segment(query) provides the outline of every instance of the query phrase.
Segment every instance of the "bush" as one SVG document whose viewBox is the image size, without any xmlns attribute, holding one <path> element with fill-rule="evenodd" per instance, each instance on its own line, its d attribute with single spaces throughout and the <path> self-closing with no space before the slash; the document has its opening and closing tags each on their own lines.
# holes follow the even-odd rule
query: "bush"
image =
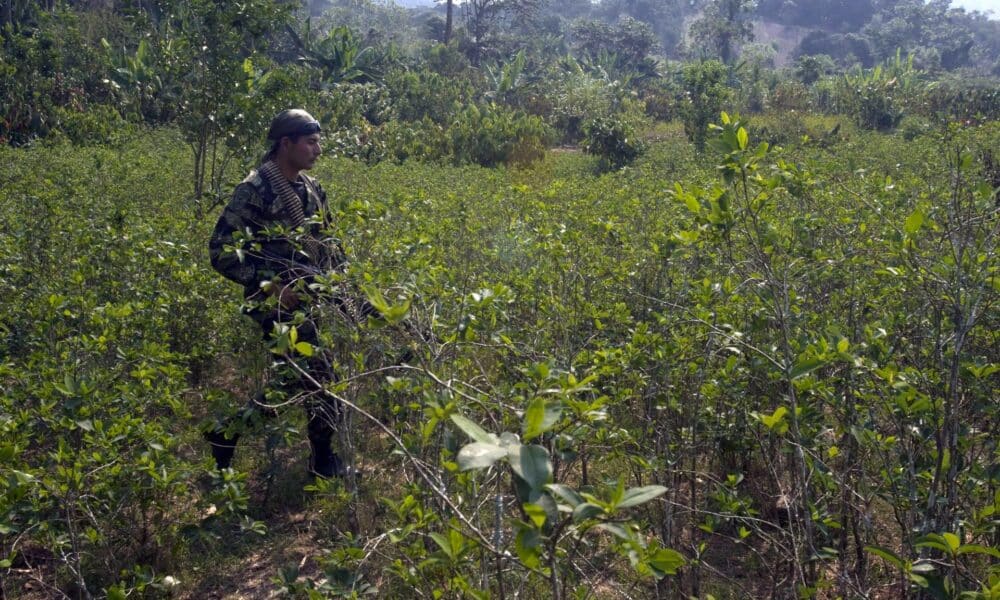
<svg viewBox="0 0 1000 600">
<path fill-rule="evenodd" d="M 457 165 L 470 163 L 490 167 L 502 164 L 524 165 L 540 159 L 554 137 L 551 129 L 538 117 L 493 104 L 483 105 L 470 105 L 457 114 L 450 125 L 438 124 L 428 117 L 416 122 L 390 121 L 378 127 L 365 123 L 357 127 L 340 130 L 327 136 L 328 151 L 336 155 L 359 159 L 369 164 L 390 160 L 400 163 L 409 160 L 428 162 L 447 160 Z"/>
<path fill-rule="evenodd" d="M 683 90 L 679 105 L 679 111 L 688 138 L 700 150 L 704 149 L 709 125 L 717 119 L 725 103 L 730 100 L 732 92 L 725 84 L 728 69 L 722 62 L 715 60 L 686 64 L 682 72 Z"/>
<path fill-rule="evenodd" d="M 929 117 L 941 117 L 952 120 L 1000 120 L 1000 82 L 994 79 L 980 79 L 968 81 L 942 81 L 935 85 L 928 86 L 920 106 L 920 112 Z"/>
<path fill-rule="evenodd" d="M 552 131 L 540 118 L 494 104 L 478 106 L 471 105 L 458 114 L 455 121 L 448 129 L 447 134 L 450 140 L 454 163 L 473 163 L 485 166 L 495 166 L 501 164 L 527 164 L 542 158 L 546 148 L 553 138 Z"/>
<path fill-rule="evenodd" d="M 585 127 L 585 152 L 600 157 L 603 168 L 619 169 L 631 163 L 645 151 L 644 145 L 636 138 L 634 126 L 617 114 L 609 117 L 599 117 L 589 122 Z"/>
<path fill-rule="evenodd" d="M 919 80 L 919 72 L 913 69 L 913 56 L 903 59 L 898 52 L 894 60 L 869 70 L 858 69 L 841 77 L 838 91 L 842 108 L 854 118 L 860 128 L 884 131 L 894 129 L 902 118 L 908 105 L 915 104 L 922 87 Z"/>
<path fill-rule="evenodd" d="M 386 83 L 396 117 L 404 121 L 420 121 L 426 117 L 438 124 L 444 124 L 450 121 L 460 106 L 468 102 L 475 93 L 468 79 L 459 77 L 453 78 L 426 69 L 418 71 L 397 71 L 389 75 Z"/>
<path fill-rule="evenodd" d="M 778 111 L 788 111 L 792 110 L 801 111 L 809 110 L 810 102 L 809 89 L 800 82 L 785 80 L 776 84 L 772 92 L 769 103 L 769 108 Z"/>
<path fill-rule="evenodd" d="M 55 107 L 52 114 L 54 127 L 68 138 L 72 143 L 81 145 L 90 144 L 102 144 L 110 142 L 116 133 L 121 133 L 123 129 L 127 129 L 131 127 L 112 106 L 104 105 L 97 105 L 85 112 L 74 111 L 61 107 Z"/>
<path fill-rule="evenodd" d="M 607 81 L 592 76 L 582 71 L 566 75 L 557 82 L 552 93 L 554 100 L 551 122 L 559 134 L 561 143 L 574 144 L 583 139 L 585 124 L 593 119 L 611 113 L 615 102 L 615 92 Z"/>
<path fill-rule="evenodd" d="M 842 139 L 843 119 L 835 116 L 811 115 L 807 113 L 790 111 L 787 112 L 753 116 L 750 121 L 759 140 L 764 141 L 773 146 L 778 145 L 787 145 L 807 142 L 826 147 Z"/>
<path fill-rule="evenodd" d="M 3 34 L 3 51 L 0 55 L 0 143 L 23 144 L 37 137 L 43 137 L 59 130 L 61 121 L 68 120 L 75 126 L 81 125 L 72 119 L 64 119 L 69 112 L 82 113 L 98 105 L 110 102 L 110 88 L 102 82 L 104 71 L 104 61 L 94 41 L 81 34 L 76 14 L 69 10 L 60 9 L 52 13 L 42 12 L 36 29 L 25 32 Z"/>
<path fill-rule="evenodd" d="M 898 133 L 907 141 L 912 141 L 919 137 L 926 135 L 934 130 L 933 125 L 928 119 L 915 115 L 911 115 L 903 118 L 898 128 Z"/>
</svg>

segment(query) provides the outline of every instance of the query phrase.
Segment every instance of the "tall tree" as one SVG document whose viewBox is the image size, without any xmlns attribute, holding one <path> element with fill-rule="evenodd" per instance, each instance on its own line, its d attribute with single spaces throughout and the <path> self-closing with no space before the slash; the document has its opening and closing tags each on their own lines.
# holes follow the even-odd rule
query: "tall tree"
<svg viewBox="0 0 1000 600">
<path fill-rule="evenodd" d="M 726 64 L 732 63 L 740 43 L 753 40 L 753 33 L 750 18 L 756 8 L 756 0 L 713 0 L 705 9 L 704 15 L 692 25 L 690 34 L 696 48 L 704 56 L 714 56 L 720 58 Z"/>
<path fill-rule="evenodd" d="M 453 27 L 453 19 L 454 5 L 453 0 L 447 0 L 446 5 L 446 19 L 444 37 L 443 41 L 445 45 L 449 44 L 451 39 Z"/>
<path fill-rule="evenodd" d="M 531 17 L 547 0 L 467 0 L 463 5 L 466 27 L 470 40 L 469 57 L 474 65 L 479 65 L 484 51 L 490 42 L 490 38 L 496 35 L 497 28 L 503 23 L 509 23 L 516 17 Z"/>
</svg>

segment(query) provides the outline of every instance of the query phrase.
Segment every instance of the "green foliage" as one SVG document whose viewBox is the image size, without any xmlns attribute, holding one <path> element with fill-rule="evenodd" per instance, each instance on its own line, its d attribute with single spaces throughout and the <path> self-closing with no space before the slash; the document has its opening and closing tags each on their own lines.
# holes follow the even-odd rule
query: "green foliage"
<svg viewBox="0 0 1000 600">
<path fill-rule="evenodd" d="M 196 478 L 205 474 L 201 464 L 179 451 L 189 433 L 175 423 L 194 424 L 186 393 L 218 349 L 215 327 L 230 320 L 213 310 L 219 287 L 197 248 L 182 241 L 190 232 L 184 205 L 163 191 L 182 187 L 184 176 L 162 165 L 185 160 L 179 136 L 157 131 L 113 149 L 93 147 L 83 151 L 59 144 L 20 153 L 2 193 L 4 242 L 0 250 L 0 288 L 10 300 L 0 312 L 3 398 L 0 402 L 3 464 L 0 468 L 0 535 L 4 553 L 22 551 L 25 538 L 61 560 L 51 578 L 58 587 L 96 591 L 120 582 L 124 590 L 158 581 L 175 570 L 185 551 L 237 526 L 247 504 L 240 479 L 231 479 L 226 485 L 234 505 L 197 494 Z M 133 566 L 156 571 L 144 584 Z M 172 148 L 167 155 L 157 154 L 156 148 Z"/>
<path fill-rule="evenodd" d="M 447 125 L 461 106 L 469 102 L 475 94 L 472 84 L 466 77 L 449 77 L 430 70 L 396 70 L 387 77 L 387 86 L 389 95 L 392 100 L 393 110 L 397 118 L 403 121 L 420 121 L 426 117 L 440 125 Z"/>
<path fill-rule="evenodd" d="M 917 110 L 926 116 L 942 120 L 985 121 L 994 121 L 1000 119 L 1000 87 L 996 80 L 986 79 L 945 79 L 927 86 Z"/>
<path fill-rule="evenodd" d="M 685 133 L 698 149 L 704 148 L 708 133 L 708 126 L 717 116 L 731 96 L 731 92 L 725 84 L 728 71 L 725 65 L 718 61 L 711 60 L 684 65 L 682 73 L 682 95 L 678 103 L 678 112 L 684 125 Z"/>
<path fill-rule="evenodd" d="M 701 58 L 711 58 L 720 60 L 724 64 L 732 64 L 737 56 L 739 47 L 744 41 L 753 41 L 753 31 L 750 16 L 756 5 L 756 0 L 709 0 L 703 15 L 691 25 L 689 34 L 693 42 L 695 50 L 692 54 Z"/>
<path fill-rule="evenodd" d="M 894 129 L 899 123 L 905 113 L 908 102 L 912 103 L 921 92 L 920 72 L 913 68 L 913 56 L 903 58 L 899 52 L 892 61 L 869 70 L 858 69 L 844 75 L 840 82 L 840 94 L 843 99 L 841 105 L 848 114 L 852 115 L 860 128 L 884 131 Z"/>
<path fill-rule="evenodd" d="M 307 19 L 304 32 L 301 38 L 296 37 L 302 53 L 300 60 L 318 70 L 318 84 L 324 87 L 347 82 L 365 83 L 380 80 L 382 75 L 375 47 L 370 46 L 362 47 L 362 40 L 347 26 L 334 27 L 328 31 L 318 40 L 313 40 L 312 21 Z"/>
<path fill-rule="evenodd" d="M 805 85 L 810 85 L 832 72 L 835 66 L 833 60 L 830 56 L 823 54 L 816 55 L 802 55 L 796 58 L 794 64 L 794 73 L 796 78 Z"/>
<path fill-rule="evenodd" d="M 605 167 L 617 170 L 631 163 L 644 152 L 644 145 L 637 139 L 634 127 L 624 119 L 612 116 L 604 118 L 599 117 L 589 122 L 585 127 L 585 152 L 598 156 Z"/>
<path fill-rule="evenodd" d="M 51 13 L 41 13 L 34 28 L 18 32 L 5 32 L 0 40 L 0 143 L 23 144 L 33 139 L 61 131 L 65 122 L 74 130 L 72 136 L 91 140 L 102 136 L 93 126 L 82 125 L 88 111 L 106 104 L 110 101 L 110 91 L 100 78 L 104 71 L 101 52 L 96 48 L 98 39 L 89 39 L 81 30 L 78 16 L 70 10 L 61 9 Z"/>
<path fill-rule="evenodd" d="M 552 92 L 554 97 L 551 120 L 555 129 L 560 132 L 562 143 L 575 143 L 583 138 L 583 126 L 589 121 L 612 112 L 616 101 L 616 91 L 608 80 L 585 73 L 577 61 L 570 61 L 569 68 L 557 81 Z"/>
<path fill-rule="evenodd" d="M 412 35 L 401 8 L 341 1 L 316 30 L 296 28 L 288 2 L 134 2 L 123 16 L 14 2 L 0 57 L 4 141 L 28 147 L 0 149 L 0 295 L 0 596 L 18 596 L 29 578 L 49 596 L 203 597 L 245 586 L 248 560 L 273 576 L 277 591 L 303 597 L 799 597 L 996 598 L 998 587 L 997 335 L 1000 261 L 996 228 L 1000 136 L 992 81 L 923 82 L 926 68 L 987 60 L 993 27 L 980 22 L 966 61 L 961 34 L 951 47 L 920 7 L 906 1 L 895 24 L 889 12 L 865 33 L 808 33 L 802 44 L 848 65 L 885 52 L 892 36 L 914 24 L 930 35 L 905 60 L 831 77 L 827 60 L 805 55 L 790 72 L 771 71 L 768 46 L 747 47 L 741 65 L 651 63 L 649 27 L 633 21 L 579 22 L 576 59 L 553 34 L 519 45 L 516 32 L 560 32 L 560 16 L 643 15 L 664 42 L 671 38 L 663 2 L 571 3 L 528 24 L 508 5 L 478 4 L 510 20 L 471 36 L 474 71 L 456 45 L 399 50 L 387 41 Z M 323 237 L 338 240 L 351 259 L 347 270 L 309 278 L 321 329 L 314 344 L 290 326 L 264 348 L 237 311 L 238 292 L 208 269 L 203 247 L 218 207 L 261 149 L 260 139 L 272 114 L 292 104 L 309 108 L 323 123 L 326 154 L 315 170 L 333 206 Z M 248 415 L 236 471 L 211 472 L 198 428 L 243 405 L 271 358 L 328 359 L 337 377 L 322 393 L 338 397 L 352 419 L 337 441 L 365 477 L 312 481 L 300 463 L 302 411 L 282 410 L 267 423 Z M 638 155 L 637 133 L 649 144 L 633 168 L 596 174 L 590 157 L 545 149 L 557 137 L 586 146 L 612 168 Z M 337 317 L 344 293 L 367 299 L 380 312 L 355 327 Z M 743 3 L 715 3 L 702 15 L 740 26 Z M 719 112 L 730 102 L 760 113 L 747 120 Z M 206 182 L 191 211 L 191 172 Z M 680 120 L 647 128 L 643 112 Z M 283 407 L 303 402 L 271 391 L 266 398 Z M 806 18 L 802 7 L 787 7 L 789 20 Z"/>
<path fill-rule="evenodd" d="M 625 16 L 613 25 L 594 20 L 578 20 L 573 22 L 570 29 L 573 48 L 577 56 L 596 56 L 603 52 L 619 55 L 625 63 L 635 69 L 640 67 L 645 60 L 658 46 L 657 38 L 649 24 L 628 16 Z"/>
<path fill-rule="evenodd" d="M 355 407 L 351 439 L 365 476 L 352 490 L 345 481 L 307 482 L 299 451 L 258 458 L 273 442 L 249 434 L 235 472 L 210 476 L 197 430 L 211 402 L 243 404 L 233 351 L 254 355 L 249 324 L 239 325 L 237 291 L 209 271 L 201 250 L 212 219 L 194 220 L 184 199 L 185 170 L 162 168 L 190 161 L 179 133 L 155 130 L 108 148 L 43 147 L 0 150 L 11 169 L 1 192 L 0 289 L 10 301 L 0 307 L 0 431 L 0 553 L 15 569 L 3 573 L 4 594 L 18 591 L 25 563 L 44 548 L 54 558 L 45 580 L 68 593 L 84 585 L 93 594 L 204 594 L 231 585 L 246 556 L 265 558 L 279 588 L 320 598 L 366 592 L 392 597 L 511 594 L 545 598 L 589 585 L 646 596 L 666 587 L 754 597 L 760 589 L 832 588 L 845 597 L 880 590 L 950 589 L 967 597 L 990 592 L 997 515 L 995 443 L 996 314 L 984 308 L 996 299 L 995 193 L 984 152 L 997 146 L 995 124 L 902 138 L 850 129 L 826 145 L 791 140 L 782 151 L 760 141 L 758 131 L 792 119 L 776 115 L 722 119 L 706 141 L 712 155 L 695 155 L 677 125 L 659 125 L 645 158 L 631 169 L 595 177 L 587 157 L 561 152 L 521 170 L 449 165 L 451 154 L 433 164 L 324 159 L 315 170 L 334 204 L 330 230 L 353 259 L 348 273 L 313 280 L 319 293 L 355 285 L 393 320 L 350 329 L 329 321 L 316 345 L 283 337 L 301 352 L 331 351 L 340 380 L 330 389 Z M 723 579 L 713 573 L 739 551 L 754 554 L 745 578 Z M 278 437 L 298 439 L 299 411 L 286 411 L 266 427 Z M 802 117 L 807 135 L 834 129 L 836 119 Z M 293 536 L 310 560 L 273 551 Z M 289 507 L 308 516 L 311 528 L 285 527 Z"/>
<path fill-rule="evenodd" d="M 552 136 L 550 130 L 541 119 L 494 104 L 469 106 L 457 114 L 454 122 L 448 128 L 446 133 L 455 163 L 469 162 L 485 166 L 494 166 L 500 164 L 528 164 L 541 158 Z"/>
</svg>

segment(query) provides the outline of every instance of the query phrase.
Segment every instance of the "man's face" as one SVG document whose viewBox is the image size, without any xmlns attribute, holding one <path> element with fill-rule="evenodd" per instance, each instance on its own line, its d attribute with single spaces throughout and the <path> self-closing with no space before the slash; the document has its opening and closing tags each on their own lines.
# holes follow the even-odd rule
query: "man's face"
<svg viewBox="0 0 1000 600">
<path fill-rule="evenodd" d="M 297 170 L 302 170 L 311 169 L 322 152 L 319 132 L 313 134 L 300 136 L 297 141 L 292 142 L 292 138 L 286 138 L 282 145 L 286 157 L 290 165 Z"/>
</svg>

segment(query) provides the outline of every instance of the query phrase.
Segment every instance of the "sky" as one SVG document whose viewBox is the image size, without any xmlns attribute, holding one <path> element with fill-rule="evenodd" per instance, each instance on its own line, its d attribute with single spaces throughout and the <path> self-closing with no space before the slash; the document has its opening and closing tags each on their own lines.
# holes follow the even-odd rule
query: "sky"
<svg viewBox="0 0 1000 600">
<path fill-rule="evenodd" d="M 1000 18 L 1000 0 L 953 0 L 952 5 L 956 7 L 961 7 L 967 10 L 992 11 L 991 18 Z"/>
</svg>

